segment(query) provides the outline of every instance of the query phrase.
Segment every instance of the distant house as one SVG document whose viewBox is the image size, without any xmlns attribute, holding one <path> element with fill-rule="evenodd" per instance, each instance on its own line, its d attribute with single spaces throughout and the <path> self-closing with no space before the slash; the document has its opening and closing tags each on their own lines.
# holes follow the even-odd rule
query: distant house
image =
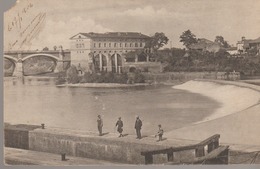
<svg viewBox="0 0 260 169">
<path fill-rule="evenodd" d="M 238 41 L 237 44 L 237 51 L 241 54 L 242 53 L 246 53 L 246 51 L 250 48 L 249 43 L 251 40 L 252 39 L 247 39 L 244 37 L 242 37 L 241 41 Z"/>
<path fill-rule="evenodd" d="M 190 49 L 197 50 L 205 52 L 205 51 L 212 52 L 218 52 L 221 48 L 220 44 L 217 43 L 204 38 L 198 39 L 198 41 L 196 44 L 192 44 L 190 47 Z"/>
<path fill-rule="evenodd" d="M 259 54 L 260 52 L 260 37 L 254 40 L 249 41 L 249 48 L 251 49 L 252 48 L 256 48 L 257 50 L 257 54 Z"/>
<path fill-rule="evenodd" d="M 238 54 L 239 53 L 237 49 L 237 47 L 229 47 L 231 48 L 227 48 L 226 50 L 229 54 L 233 56 Z"/>
<path fill-rule="evenodd" d="M 242 37 L 242 40 L 237 42 L 237 49 L 239 53 L 247 53 L 248 51 L 249 50 L 253 48 L 256 48 L 258 52 L 257 52 L 259 55 L 260 51 L 260 37 L 256 39 L 252 40 L 253 39 L 245 39 L 245 37 Z"/>
</svg>

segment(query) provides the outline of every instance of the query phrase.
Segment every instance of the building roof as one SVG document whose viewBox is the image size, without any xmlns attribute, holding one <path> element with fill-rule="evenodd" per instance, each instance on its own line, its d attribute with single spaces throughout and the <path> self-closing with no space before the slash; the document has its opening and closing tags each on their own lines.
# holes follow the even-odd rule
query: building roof
<svg viewBox="0 0 260 169">
<path fill-rule="evenodd" d="M 254 40 L 250 40 L 248 43 L 250 44 L 251 43 L 260 43 L 260 37 Z"/>
<path fill-rule="evenodd" d="M 202 39 L 198 39 L 198 42 L 194 44 L 193 44 L 189 47 L 192 49 L 197 49 L 195 50 L 202 49 L 206 49 L 206 48 L 211 46 L 214 45 L 220 45 L 217 43 L 204 38 L 200 38 Z"/>
<path fill-rule="evenodd" d="M 88 33 L 78 33 L 77 35 L 80 34 L 90 38 L 141 38 L 146 39 L 150 38 L 149 36 L 136 32 L 115 32 L 99 33 L 90 32 Z M 74 36 L 69 39 L 71 39 L 75 36 L 76 36 L 75 34 Z"/>
<path fill-rule="evenodd" d="M 210 43 L 208 44 L 213 43 L 214 43 L 214 42 L 204 38 L 198 38 L 198 42 L 201 43 Z"/>
</svg>

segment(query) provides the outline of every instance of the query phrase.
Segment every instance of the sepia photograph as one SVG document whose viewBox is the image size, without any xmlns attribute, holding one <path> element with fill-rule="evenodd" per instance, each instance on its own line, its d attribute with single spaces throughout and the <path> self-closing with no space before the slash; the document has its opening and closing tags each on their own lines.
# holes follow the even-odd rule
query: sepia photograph
<svg viewBox="0 0 260 169">
<path fill-rule="evenodd" d="M 144 166 L 215 165 L 260 164 L 260 14 L 260 1 L 255 0 L 125 0 L 16 0 L 14 5 L 4 11 L 3 26 L 3 78 L 3 158 L 5 166 L 128 166 Z"/>
</svg>

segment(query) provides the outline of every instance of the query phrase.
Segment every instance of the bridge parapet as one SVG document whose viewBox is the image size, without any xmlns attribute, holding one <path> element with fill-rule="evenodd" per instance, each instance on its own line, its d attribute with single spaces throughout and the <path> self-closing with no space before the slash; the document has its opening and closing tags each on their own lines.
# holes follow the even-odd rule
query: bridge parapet
<svg viewBox="0 0 260 169">
<path fill-rule="evenodd" d="M 44 55 L 48 56 L 52 55 L 63 60 L 63 57 L 61 56 L 66 56 L 66 60 L 69 60 L 70 58 L 70 51 L 68 50 L 62 50 L 64 51 L 56 50 L 39 51 L 32 50 L 34 51 L 30 50 L 26 51 L 22 50 L 24 51 L 20 51 L 16 50 L 18 51 L 4 51 L 4 55 L 10 56 L 17 59 L 20 57 L 22 59 L 27 58 L 25 57 L 29 58 L 28 56 L 32 55 L 33 56 Z"/>
</svg>

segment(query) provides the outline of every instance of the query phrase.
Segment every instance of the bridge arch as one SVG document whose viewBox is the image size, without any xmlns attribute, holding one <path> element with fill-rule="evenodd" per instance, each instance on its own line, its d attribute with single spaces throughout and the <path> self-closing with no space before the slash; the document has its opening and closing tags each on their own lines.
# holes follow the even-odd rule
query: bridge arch
<svg viewBox="0 0 260 169">
<path fill-rule="evenodd" d="M 4 59 L 5 58 L 10 60 L 16 64 L 18 61 L 18 59 L 12 56 L 8 55 L 4 55 Z"/>
<path fill-rule="evenodd" d="M 21 61 L 25 61 L 27 59 L 38 56 L 46 56 L 51 58 L 55 60 L 56 61 L 61 61 L 61 58 L 58 57 L 54 55 L 43 53 L 39 53 L 35 54 L 29 55 L 21 59 L 23 60 Z"/>
</svg>

